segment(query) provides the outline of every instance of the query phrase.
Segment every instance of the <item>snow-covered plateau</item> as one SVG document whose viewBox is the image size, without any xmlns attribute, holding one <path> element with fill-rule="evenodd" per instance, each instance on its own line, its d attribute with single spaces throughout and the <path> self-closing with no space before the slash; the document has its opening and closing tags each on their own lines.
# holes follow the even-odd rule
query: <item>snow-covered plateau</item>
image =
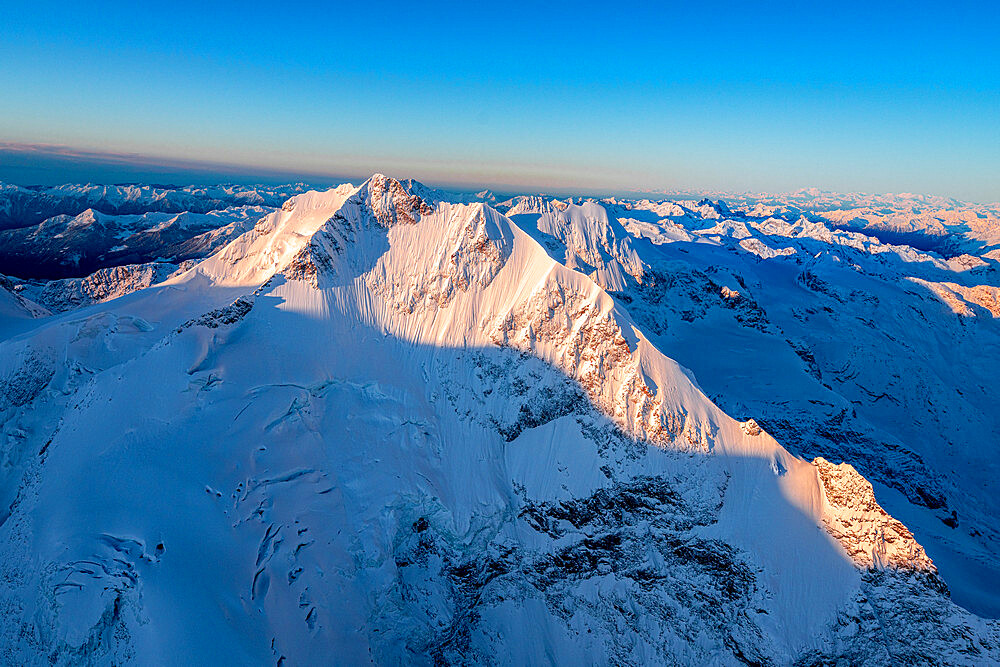
<svg viewBox="0 0 1000 667">
<path fill-rule="evenodd" d="M 376 174 L 360 185 L 316 191 L 274 189 L 65 186 L 44 191 L 54 202 L 70 190 L 78 207 L 37 215 L 25 204 L 35 191 L 7 185 L 0 292 L 0 664 L 456 664 L 979 665 L 1000 663 L 1000 327 L 1000 208 L 918 196 L 835 195 L 814 190 L 754 197 L 626 199 L 456 196 Z"/>
</svg>

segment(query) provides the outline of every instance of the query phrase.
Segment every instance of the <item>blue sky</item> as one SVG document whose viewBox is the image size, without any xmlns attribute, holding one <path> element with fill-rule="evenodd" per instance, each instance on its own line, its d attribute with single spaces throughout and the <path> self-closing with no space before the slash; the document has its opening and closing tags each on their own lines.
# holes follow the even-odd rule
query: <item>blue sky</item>
<svg viewBox="0 0 1000 667">
<path fill-rule="evenodd" d="M 981 201 L 1000 201 L 1000 12 L 989 3 L 768 3 L 550 3 L 541 8 L 527 4 L 318 3 L 186 3 L 42 2 L 4 6 L 0 38 L 0 142 L 60 145 L 82 150 L 226 164 L 285 173 L 363 175 L 376 170 L 435 183 L 564 189 L 681 188 L 784 190 L 810 186 L 839 190 L 928 192 Z"/>
</svg>

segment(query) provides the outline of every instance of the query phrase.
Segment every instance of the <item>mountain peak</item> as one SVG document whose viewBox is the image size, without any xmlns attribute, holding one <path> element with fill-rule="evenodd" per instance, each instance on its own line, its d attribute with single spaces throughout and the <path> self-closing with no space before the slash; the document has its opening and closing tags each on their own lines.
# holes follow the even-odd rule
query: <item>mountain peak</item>
<svg viewBox="0 0 1000 667">
<path fill-rule="evenodd" d="M 417 192 L 426 191 L 426 187 L 415 181 L 403 182 L 376 172 L 358 190 L 357 197 L 368 209 L 375 220 L 384 228 L 397 224 L 412 224 L 422 215 L 428 214 L 434 210 Z"/>
</svg>

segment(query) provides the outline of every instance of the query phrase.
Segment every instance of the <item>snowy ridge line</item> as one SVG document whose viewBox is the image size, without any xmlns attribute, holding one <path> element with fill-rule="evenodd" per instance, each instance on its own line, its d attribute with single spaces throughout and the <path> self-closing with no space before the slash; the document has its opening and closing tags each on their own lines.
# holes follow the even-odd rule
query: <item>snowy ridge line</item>
<svg viewBox="0 0 1000 667">
<path fill-rule="evenodd" d="M 624 275 L 624 287 L 612 271 L 621 260 L 610 252 L 591 256 L 596 265 L 579 268 L 604 286 L 656 344 L 694 372 L 702 386 L 732 414 L 755 418 L 806 461 L 819 456 L 853 463 L 867 478 L 894 493 L 878 492 L 912 527 L 935 560 L 939 555 L 958 599 L 989 616 L 1000 614 L 1000 596 L 982 596 L 982 576 L 1000 585 L 1000 534 L 992 518 L 999 509 L 989 493 L 996 458 L 977 443 L 992 441 L 1000 429 L 990 406 L 998 398 L 992 376 L 998 369 L 991 354 L 962 359 L 962 350 L 991 349 L 1000 342 L 993 319 L 1000 276 L 994 232 L 998 213 L 987 206 L 972 205 L 959 215 L 943 215 L 941 202 L 865 213 L 907 221 L 909 233 L 938 238 L 932 245 L 916 237 L 884 234 L 872 226 L 846 225 L 821 211 L 701 201 L 555 200 L 525 196 L 507 203 L 517 223 L 539 241 L 551 256 L 570 267 L 592 242 L 572 238 L 584 210 L 598 203 L 606 211 L 610 229 L 620 222 L 641 260 L 640 270 Z M 547 234 L 535 230 L 546 216 Z M 941 354 L 941 341 L 952 353 Z"/>
</svg>

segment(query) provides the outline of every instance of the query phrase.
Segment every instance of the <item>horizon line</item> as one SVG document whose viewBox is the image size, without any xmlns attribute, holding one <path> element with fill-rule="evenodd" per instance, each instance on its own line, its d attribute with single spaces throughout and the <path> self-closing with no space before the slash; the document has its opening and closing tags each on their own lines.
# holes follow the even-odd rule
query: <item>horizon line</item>
<svg viewBox="0 0 1000 667">
<path fill-rule="evenodd" d="M 264 185 L 269 184 L 338 185 L 357 181 L 361 184 L 374 174 L 392 170 L 375 170 L 370 173 L 300 170 L 220 160 L 179 158 L 148 153 L 93 149 L 56 143 L 0 141 L 0 181 L 24 187 L 52 186 L 66 184 L 82 184 L 81 180 L 43 179 L 49 182 L 34 182 L 23 179 L 12 180 L 3 176 L 3 171 L 17 168 L 3 165 L 2 156 L 12 155 L 24 158 L 66 162 L 68 167 L 116 167 L 137 171 L 136 175 L 151 176 L 157 172 L 168 181 L 174 176 L 195 176 L 197 181 L 168 183 L 159 178 L 160 184 L 178 187 L 214 184 Z M 798 194 L 813 190 L 820 194 L 836 196 L 852 195 L 869 197 L 938 198 L 954 203 L 977 206 L 997 206 L 1000 201 L 976 201 L 926 192 L 887 192 L 852 190 L 848 191 L 830 190 L 812 185 L 794 189 L 766 191 L 687 187 L 669 188 L 639 188 L 548 186 L 482 181 L 478 182 L 412 178 L 429 187 L 464 193 L 474 193 L 486 190 L 503 195 L 555 195 L 606 198 L 629 196 L 661 196 L 667 198 L 686 195 L 697 197 L 713 196 L 759 198 Z M 147 183 L 152 181 L 111 179 L 107 181 L 89 180 L 89 184 L 116 185 Z M 59 165 L 25 166 L 25 170 L 56 172 Z M 261 178 L 265 181 L 251 181 L 247 178 Z M 149 170 L 146 175 L 139 170 Z"/>
</svg>

